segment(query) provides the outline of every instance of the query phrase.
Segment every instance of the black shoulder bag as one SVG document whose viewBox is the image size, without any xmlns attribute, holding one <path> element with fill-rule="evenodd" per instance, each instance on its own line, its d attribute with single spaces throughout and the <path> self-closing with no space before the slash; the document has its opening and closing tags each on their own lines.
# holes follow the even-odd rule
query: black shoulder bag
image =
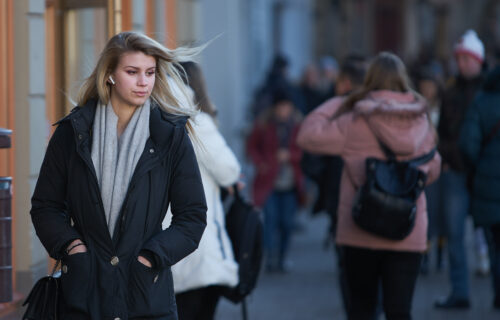
<svg viewBox="0 0 500 320">
<path fill-rule="evenodd" d="M 235 259 L 239 265 L 239 282 L 237 286 L 233 288 L 228 288 L 223 292 L 223 296 L 234 303 L 242 302 L 243 319 L 247 319 L 247 315 L 245 297 L 249 295 L 256 285 L 261 266 L 263 246 L 262 240 L 263 225 L 260 211 L 256 209 L 253 205 L 245 201 L 241 196 L 236 185 L 234 185 L 234 199 L 226 215 L 226 229 L 232 244 Z"/>
<path fill-rule="evenodd" d="M 388 160 L 383 160 L 371 157 L 366 159 L 366 181 L 358 190 L 354 203 L 352 213 L 355 223 L 364 230 L 382 237 L 394 240 L 401 240 L 408 236 L 414 227 L 417 209 L 416 202 L 426 184 L 427 175 L 417 167 L 431 160 L 436 152 L 435 148 L 423 156 L 407 161 L 398 161 L 394 153 L 380 141 L 378 141 Z"/>
<path fill-rule="evenodd" d="M 53 269 L 51 275 L 42 278 L 37 281 L 22 306 L 28 305 L 26 310 L 22 318 L 24 320 L 55 320 L 60 319 L 60 300 L 61 293 L 60 278 L 61 274 L 60 270 L 56 271 L 60 263 L 59 259 Z"/>
</svg>

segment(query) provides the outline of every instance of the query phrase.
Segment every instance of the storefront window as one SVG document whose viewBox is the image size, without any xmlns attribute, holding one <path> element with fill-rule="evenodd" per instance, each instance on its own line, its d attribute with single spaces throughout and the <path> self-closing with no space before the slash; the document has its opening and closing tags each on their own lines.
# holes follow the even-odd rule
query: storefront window
<svg viewBox="0 0 500 320">
<path fill-rule="evenodd" d="M 96 7 L 94 8 L 80 8 L 67 10 L 65 13 L 64 25 L 65 23 L 65 32 L 64 37 L 65 49 L 65 85 L 67 98 L 66 109 L 71 109 L 77 98 L 78 90 L 83 82 L 91 73 L 97 61 L 99 54 L 104 47 L 108 38 L 107 27 L 107 15 L 106 8 L 102 7 Z"/>
</svg>

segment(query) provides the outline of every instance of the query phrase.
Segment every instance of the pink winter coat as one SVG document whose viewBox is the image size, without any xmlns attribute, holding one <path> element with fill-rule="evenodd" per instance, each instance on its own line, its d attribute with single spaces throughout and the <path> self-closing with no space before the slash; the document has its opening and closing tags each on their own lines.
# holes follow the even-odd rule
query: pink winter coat
<svg viewBox="0 0 500 320">
<path fill-rule="evenodd" d="M 326 102 L 315 110 L 304 120 L 298 135 L 298 143 L 304 150 L 314 153 L 340 155 L 345 163 L 342 175 L 336 238 L 337 244 L 374 249 L 406 251 L 422 251 L 426 249 L 428 220 L 425 194 L 421 194 L 417 201 L 417 214 L 415 226 L 409 236 L 400 241 L 390 240 L 371 234 L 359 228 L 353 220 L 351 214 L 355 193 L 365 180 L 365 159 L 369 157 L 386 158 L 377 141 L 376 136 L 395 153 L 399 160 L 411 159 L 429 152 L 435 146 L 437 138 L 434 130 L 427 117 L 425 102 L 417 99 L 413 94 L 388 91 L 373 91 L 363 100 L 356 103 L 353 110 L 333 120 L 332 116 L 343 102 L 344 98 L 334 98 Z M 427 184 L 431 183 L 439 176 L 441 157 L 437 152 L 433 159 L 419 168 L 428 175 Z"/>
</svg>

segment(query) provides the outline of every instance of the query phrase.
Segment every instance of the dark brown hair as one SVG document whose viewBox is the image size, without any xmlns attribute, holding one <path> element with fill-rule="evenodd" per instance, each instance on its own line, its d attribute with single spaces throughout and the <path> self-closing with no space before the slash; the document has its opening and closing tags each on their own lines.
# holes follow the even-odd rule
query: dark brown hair
<svg viewBox="0 0 500 320">
<path fill-rule="evenodd" d="M 195 105 L 202 111 L 210 115 L 215 118 L 216 114 L 216 109 L 210 100 L 207 93 L 205 81 L 202 71 L 200 67 L 197 63 L 190 61 L 186 62 L 182 62 L 181 65 L 184 69 L 187 77 L 183 75 L 183 79 L 186 84 L 193 90 L 194 94 Z"/>
</svg>

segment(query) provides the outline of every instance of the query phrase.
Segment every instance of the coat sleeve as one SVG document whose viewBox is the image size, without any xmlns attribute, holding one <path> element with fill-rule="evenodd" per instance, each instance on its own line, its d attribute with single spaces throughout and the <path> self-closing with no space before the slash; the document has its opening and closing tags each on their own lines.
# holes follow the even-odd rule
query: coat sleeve
<svg viewBox="0 0 500 320">
<path fill-rule="evenodd" d="M 263 126 L 259 123 L 255 123 L 248 137 L 246 145 L 246 150 L 249 157 L 252 161 L 257 167 L 266 166 L 267 164 L 266 158 L 260 150 L 262 145 L 263 139 Z"/>
<path fill-rule="evenodd" d="M 348 124 L 352 116 L 349 114 L 343 115 L 333 120 L 331 119 L 334 114 L 342 104 L 343 98 L 334 98 L 327 101 L 312 112 L 303 122 L 298 135 L 297 142 L 300 147 L 306 151 L 313 153 L 336 155 L 342 154 L 346 139 L 346 135 Z"/>
<path fill-rule="evenodd" d="M 177 149 L 174 153 L 172 172 L 169 189 L 169 196 L 172 215 L 172 221 L 169 227 L 152 238 L 144 245 L 143 249 L 154 254 L 154 262 L 155 266 L 160 267 L 171 266 L 192 252 L 197 248 L 206 225 L 206 215 L 207 207 L 201 178 L 193 147 L 187 133 L 183 130 L 181 140 Z"/>
<path fill-rule="evenodd" d="M 433 158 L 429 161 L 418 168 L 423 171 L 427 175 L 427 179 L 426 184 L 428 185 L 435 181 L 439 177 L 441 170 L 441 156 L 438 151 L 436 151 Z M 436 147 L 437 139 L 436 133 L 429 121 L 429 127 L 425 142 L 422 149 L 420 153 L 424 154 L 425 153 L 429 153 L 432 149 Z"/>
<path fill-rule="evenodd" d="M 464 119 L 460 134 L 459 145 L 461 151 L 467 164 L 473 166 L 478 162 L 480 154 L 483 137 L 483 133 L 481 129 L 481 118 L 477 106 L 474 102 L 468 109 Z"/>
<path fill-rule="evenodd" d="M 69 152 L 68 147 L 63 143 L 73 136 L 70 125 L 62 123 L 55 131 L 49 142 L 43 162 L 40 171 L 34 193 L 31 200 L 32 207 L 30 213 L 33 224 L 37 235 L 51 257 L 55 259 L 60 259 L 69 242 L 82 237 L 71 225 L 66 200 L 66 193 L 68 169 L 67 156 Z"/>
<path fill-rule="evenodd" d="M 217 183 L 218 185 L 226 187 L 235 183 L 238 179 L 240 175 L 241 169 L 240 165 L 236 157 L 217 128 L 213 120 L 208 114 L 200 113 L 196 118 L 195 124 L 193 127 L 197 136 L 201 140 L 201 144 L 195 146 L 196 154 L 199 163 L 207 170 Z"/>
</svg>

